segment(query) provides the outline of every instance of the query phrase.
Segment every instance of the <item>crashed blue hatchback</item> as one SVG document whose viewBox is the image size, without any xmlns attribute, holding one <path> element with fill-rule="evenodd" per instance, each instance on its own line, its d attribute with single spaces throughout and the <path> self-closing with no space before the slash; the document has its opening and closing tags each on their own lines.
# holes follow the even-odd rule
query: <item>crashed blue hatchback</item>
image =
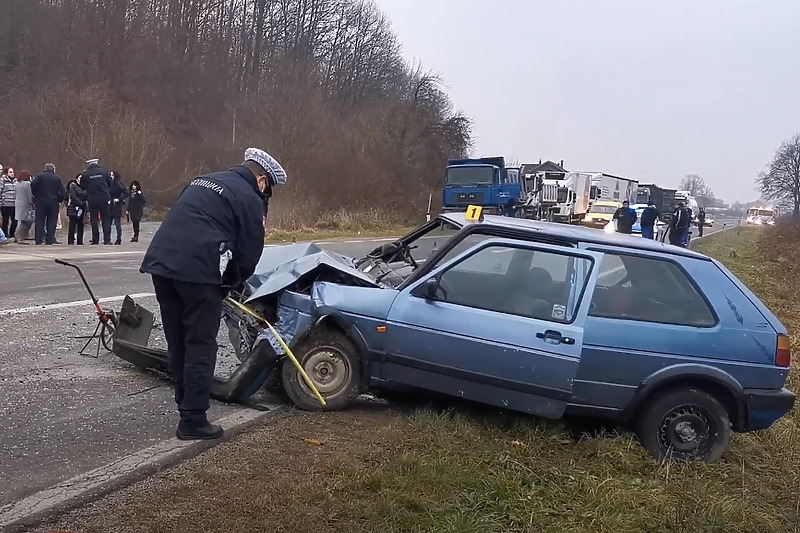
<svg viewBox="0 0 800 533">
<path fill-rule="evenodd" d="M 720 263 L 699 253 L 655 241 L 567 225 L 492 216 L 470 223 L 463 213 L 443 214 L 398 240 L 379 246 L 358 260 L 305 244 L 266 248 L 255 273 L 235 299 L 273 323 L 331 409 L 343 409 L 365 392 L 408 387 L 423 389 L 551 419 L 577 415 L 608 419 L 634 430 L 641 444 L 656 458 L 715 461 L 727 450 L 731 433 L 764 430 L 793 409 L 795 395 L 784 387 L 791 361 L 787 330 L 756 296 Z M 215 398 L 240 401 L 267 385 L 279 386 L 300 409 L 324 409 L 267 328 L 232 304 L 225 306 L 223 319 L 241 364 L 230 378 L 215 380 Z M 126 298 L 112 349 L 117 355 L 144 368 L 165 368 L 166 352 L 147 347 L 153 314 Z"/>
</svg>

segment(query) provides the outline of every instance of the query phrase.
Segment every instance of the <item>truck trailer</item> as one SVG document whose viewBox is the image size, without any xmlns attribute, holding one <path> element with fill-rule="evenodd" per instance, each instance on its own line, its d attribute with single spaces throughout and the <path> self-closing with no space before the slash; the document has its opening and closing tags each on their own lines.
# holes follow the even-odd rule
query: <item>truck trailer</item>
<svg viewBox="0 0 800 533">
<path fill-rule="evenodd" d="M 677 190 L 660 187 L 654 184 L 642 184 L 638 186 L 637 197 L 635 204 L 647 204 L 651 199 L 659 214 L 659 220 L 666 223 L 669 222 L 675 200 Z"/>
</svg>

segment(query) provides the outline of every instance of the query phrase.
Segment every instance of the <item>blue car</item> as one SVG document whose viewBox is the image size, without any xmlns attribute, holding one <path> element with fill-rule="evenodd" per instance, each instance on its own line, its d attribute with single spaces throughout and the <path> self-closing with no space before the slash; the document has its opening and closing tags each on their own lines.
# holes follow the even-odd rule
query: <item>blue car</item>
<svg viewBox="0 0 800 533">
<path fill-rule="evenodd" d="M 792 410 L 796 396 L 784 387 L 791 362 L 787 330 L 754 294 L 718 261 L 689 250 L 654 241 L 567 225 L 488 215 L 477 222 L 468 222 L 462 212 L 441 215 L 397 241 L 381 245 L 364 258 L 352 259 L 306 244 L 265 249 L 256 274 L 247 282 L 241 301 L 271 319 L 328 405 L 323 407 L 267 328 L 243 325 L 241 317 L 226 316 L 245 367 L 260 349 L 274 355 L 259 376 L 267 382 L 276 383 L 298 407 L 309 410 L 345 408 L 365 392 L 414 387 L 550 419 L 576 414 L 607 419 L 634 430 L 641 444 L 656 458 L 715 461 L 727 450 L 731 433 L 764 430 Z"/>
</svg>

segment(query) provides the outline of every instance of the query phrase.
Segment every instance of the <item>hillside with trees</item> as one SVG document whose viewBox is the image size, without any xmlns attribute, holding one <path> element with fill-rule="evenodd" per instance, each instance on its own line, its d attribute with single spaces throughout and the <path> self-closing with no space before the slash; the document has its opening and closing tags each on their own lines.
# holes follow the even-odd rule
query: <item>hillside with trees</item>
<svg viewBox="0 0 800 533">
<path fill-rule="evenodd" d="M 360 211 L 380 208 L 410 217 L 424 213 L 430 188 L 439 186 L 447 157 L 463 156 L 471 146 L 469 118 L 456 111 L 438 78 L 405 62 L 389 21 L 370 0 L 0 0 L 0 162 L 36 172 L 52 161 L 65 181 L 84 168 L 86 158 L 99 157 L 104 165 L 121 172 L 127 182 L 138 178 L 158 205 L 167 206 L 190 178 L 201 172 L 222 169 L 239 162 L 247 146 L 263 147 L 279 159 L 291 177 L 288 188 L 277 193 L 270 211 L 271 224 L 314 224 L 320 215 L 344 209 Z"/>
</svg>

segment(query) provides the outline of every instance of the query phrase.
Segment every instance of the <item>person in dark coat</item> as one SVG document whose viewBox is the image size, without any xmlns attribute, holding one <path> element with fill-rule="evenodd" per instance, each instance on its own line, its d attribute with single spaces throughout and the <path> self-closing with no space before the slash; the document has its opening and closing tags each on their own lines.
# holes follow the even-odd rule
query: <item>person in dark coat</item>
<svg viewBox="0 0 800 533">
<path fill-rule="evenodd" d="M 112 181 L 109 191 L 110 198 L 109 203 L 109 212 L 110 222 L 116 229 L 116 239 L 115 244 L 120 246 L 122 237 L 122 225 L 121 221 L 126 201 L 129 195 L 127 188 L 122 181 L 122 175 L 117 171 L 111 171 L 110 176 Z"/>
<path fill-rule="evenodd" d="M 34 178 L 31 183 L 31 187 L 35 208 L 35 241 L 37 245 L 45 244 L 49 245 L 60 244 L 55 237 L 60 205 L 66 198 L 66 191 L 61 179 L 55 172 L 55 166 L 51 163 L 45 164 L 45 170 Z"/>
<path fill-rule="evenodd" d="M 701 207 L 699 210 L 698 215 L 698 229 L 699 237 L 703 236 L 704 229 L 704 225 L 706 220 L 706 214 L 704 210 L 705 209 Z"/>
<path fill-rule="evenodd" d="M 691 218 L 683 202 L 678 202 L 677 206 L 672 215 L 667 229 L 667 233 L 669 237 L 670 244 L 677 246 L 684 246 L 683 239 L 688 227 L 691 223 Z"/>
<path fill-rule="evenodd" d="M 266 206 L 273 187 L 286 183 L 286 174 L 277 161 L 264 151 L 251 148 L 245 152 L 244 162 L 226 171 L 211 173 L 195 178 L 183 190 L 154 235 L 143 259 L 140 272 L 151 274 L 168 348 L 171 371 L 175 385 L 175 399 L 180 415 L 176 436 L 181 440 L 214 439 L 224 436 L 222 428 L 209 422 L 207 416 L 218 348 L 217 341 L 223 300 L 229 289 L 240 287 L 254 272 L 264 247 Z"/>
<path fill-rule="evenodd" d="M 79 174 L 67 184 L 67 193 L 68 197 L 67 204 L 67 216 L 69 221 L 68 228 L 68 245 L 76 244 L 83 245 L 84 225 L 87 202 L 87 193 L 80 185 L 82 174 Z"/>
<path fill-rule="evenodd" d="M 654 227 L 659 217 L 659 213 L 652 200 L 649 200 L 640 217 L 640 225 L 642 238 L 651 239 L 651 240 L 655 239 L 655 231 Z"/>
<path fill-rule="evenodd" d="M 612 219 L 617 221 L 617 225 L 616 232 L 627 234 L 632 234 L 632 228 L 638 217 L 635 211 L 629 207 L 629 203 L 626 199 L 623 203 L 622 207 L 618 208 L 613 215 Z"/>
<path fill-rule="evenodd" d="M 143 217 L 144 208 L 147 203 L 145 195 L 143 193 L 141 185 L 137 180 L 132 180 L 130 188 L 130 197 L 128 203 L 128 215 L 133 227 L 133 236 L 130 242 L 138 242 L 140 227 L 140 223 Z"/>
<path fill-rule="evenodd" d="M 92 236 L 90 244 L 99 245 L 99 225 L 102 224 L 103 232 L 103 243 L 111 246 L 111 225 L 109 209 L 111 179 L 107 170 L 100 166 L 98 159 L 90 159 L 88 167 L 82 174 L 81 185 L 87 192 L 87 205 L 90 221 Z"/>
</svg>

